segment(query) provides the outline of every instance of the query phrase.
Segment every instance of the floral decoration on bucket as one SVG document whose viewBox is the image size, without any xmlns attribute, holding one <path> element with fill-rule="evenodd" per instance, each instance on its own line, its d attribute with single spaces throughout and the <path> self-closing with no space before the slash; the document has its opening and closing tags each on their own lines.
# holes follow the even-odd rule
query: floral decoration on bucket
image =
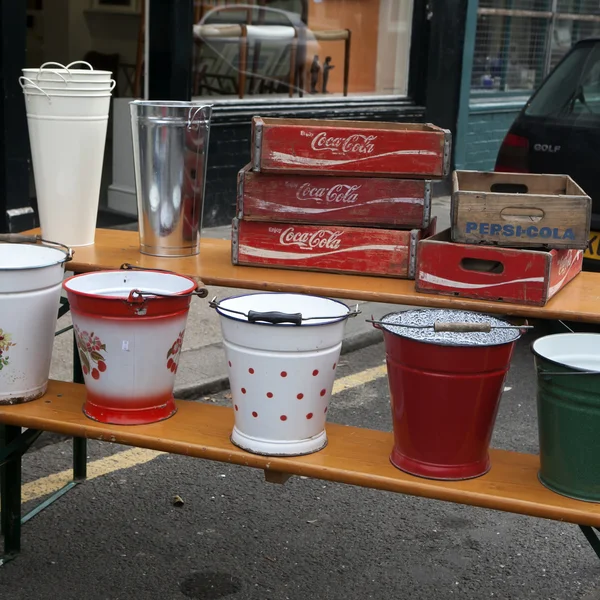
<svg viewBox="0 0 600 600">
<path fill-rule="evenodd" d="M 7 353 L 11 347 L 16 346 L 16 343 L 12 342 L 12 334 L 6 332 L 2 329 L 0 329 L 0 370 L 9 365 L 9 357 Z"/>
<path fill-rule="evenodd" d="M 91 373 L 92 377 L 97 380 L 102 372 L 106 371 L 107 367 L 105 358 L 100 351 L 106 351 L 106 345 L 102 343 L 99 337 L 94 335 L 94 332 L 81 331 L 78 326 L 74 326 L 79 354 L 81 361 L 84 375 Z"/>
<path fill-rule="evenodd" d="M 184 331 L 181 331 L 177 339 L 172 345 L 167 353 L 167 369 L 170 370 L 174 375 L 177 371 L 178 365 L 178 361 L 182 346 L 184 334 Z"/>
</svg>

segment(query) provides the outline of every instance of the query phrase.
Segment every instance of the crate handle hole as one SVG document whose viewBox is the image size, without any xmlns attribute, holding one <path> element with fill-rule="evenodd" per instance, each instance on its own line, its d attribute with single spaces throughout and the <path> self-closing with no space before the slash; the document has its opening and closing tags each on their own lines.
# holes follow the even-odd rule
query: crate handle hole
<svg viewBox="0 0 600 600">
<path fill-rule="evenodd" d="M 545 214 L 542 209 L 535 207 L 506 207 L 501 210 L 500 215 L 502 219 L 512 222 L 520 222 L 533 223 L 541 221 L 544 218 Z"/>
<path fill-rule="evenodd" d="M 493 193 L 516 194 L 525 194 L 529 193 L 529 189 L 526 184 L 520 183 L 499 182 L 491 185 L 490 191 Z"/>
<path fill-rule="evenodd" d="M 471 271 L 483 273 L 502 274 L 504 271 L 504 265 L 499 261 L 479 259 L 475 258 L 462 258 L 460 265 L 465 271 Z"/>
</svg>

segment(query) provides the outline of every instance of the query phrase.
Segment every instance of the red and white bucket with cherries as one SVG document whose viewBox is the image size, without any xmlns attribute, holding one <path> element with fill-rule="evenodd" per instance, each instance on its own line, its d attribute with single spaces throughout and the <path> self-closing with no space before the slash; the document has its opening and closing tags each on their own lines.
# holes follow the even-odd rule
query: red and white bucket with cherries
<svg viewBox="0 0 600 600">
<path fill-rule="evenodd" d="M 101 422 L 126 425 L 143 424 L 164 420 L 177 412 L 173 397 L 173 389 L 192 295 L 206 296 L 206 289 L 198 289 L 197 282 L 190 278 L 165 271 L 139 270 L 120 270 L 88 273 L 71 277 L 63 283 L 71 308 L 75 334 L 87 392 L 84 412 L 88 417 Z"/>
</svg>

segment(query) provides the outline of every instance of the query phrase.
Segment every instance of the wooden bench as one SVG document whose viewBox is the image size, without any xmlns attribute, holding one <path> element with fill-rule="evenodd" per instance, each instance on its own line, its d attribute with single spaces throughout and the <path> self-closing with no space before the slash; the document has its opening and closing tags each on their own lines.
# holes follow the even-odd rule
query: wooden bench
<svg viewBox="0 0 600 600">
<path fill-rule="evenodd" d="M 543 487 L 538 480 L 539 460 L 537 456 L 501 450 L 491 450 L 492 469 L 485 475 L 473 480 L 446 482 L 418 478 L 404 473 L 391 465 L 389 457 L 393 442 L 391 433 L 331 424 L 326 425 L 330 444 L 320 452 L 302 457 L 284 458 L 259 456 L 247 453 L 231 444 L 229 437 L 233 424 L 231 408 L 178 400 L 178 412 L 171 419 L 150 425 L 129 427 L 97 423 L 84 416 L 81 409 L 86 395 L 84 385 L 51 381 L 46 395 L 35 402 L 13 406 L 0 406 L 0 446 L 2 518 L 6 554 L 9 559 L 20 550 L 21 509 L 20 504 L 21 456 L 42 430 L 74 436 L 74 477 L 85 478 L 85 439 L 94 439 L 263 469 L 267 481 L 282 483 L 292 474 L 567 522 L 579 525 L 600 558 L 600 543 L 593 528 L 600 528 L 600 505 L 566 498 Z M 119 267 L 124 263 L 172 270 L 201 278 L 204 284 L 263 290 L 313 293 L 337 297 L 403 304 L 460 308 L 541 319 L 565 319 L 599 323 L 600 318 L 600 274 L 582 273 L 544 307 L 530 307 L 415 293 L 413 281 L 232 266 L 229 258 L 230 246 L 228 241 L 204 239 L 200 256 L 180 259 L 160 259 L 139 254 L 137 232 L 98 231 L 95 246 L 76 249 L 75 258 L 68 268 L 76 272 Z"/>
</svg>

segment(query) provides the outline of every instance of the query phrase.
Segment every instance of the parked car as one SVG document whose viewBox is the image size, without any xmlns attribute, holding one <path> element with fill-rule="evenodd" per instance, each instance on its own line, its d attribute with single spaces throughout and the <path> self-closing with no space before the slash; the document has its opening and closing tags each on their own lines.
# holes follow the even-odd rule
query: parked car
<svg viewBox="0 0 600 600">
<path fill-rule="evenodd" d="M 592 199 L 592 214 L 590 244 L 584 258 L 584 270 L 600 271 L 600 37 L 581 41 L 574 45 L 545 79 L 526 104 L 514 122 L 504 140 L 498 154 L 495 167 L 495 171 L 568 174 L 579 184 Z"/>
</svg>

